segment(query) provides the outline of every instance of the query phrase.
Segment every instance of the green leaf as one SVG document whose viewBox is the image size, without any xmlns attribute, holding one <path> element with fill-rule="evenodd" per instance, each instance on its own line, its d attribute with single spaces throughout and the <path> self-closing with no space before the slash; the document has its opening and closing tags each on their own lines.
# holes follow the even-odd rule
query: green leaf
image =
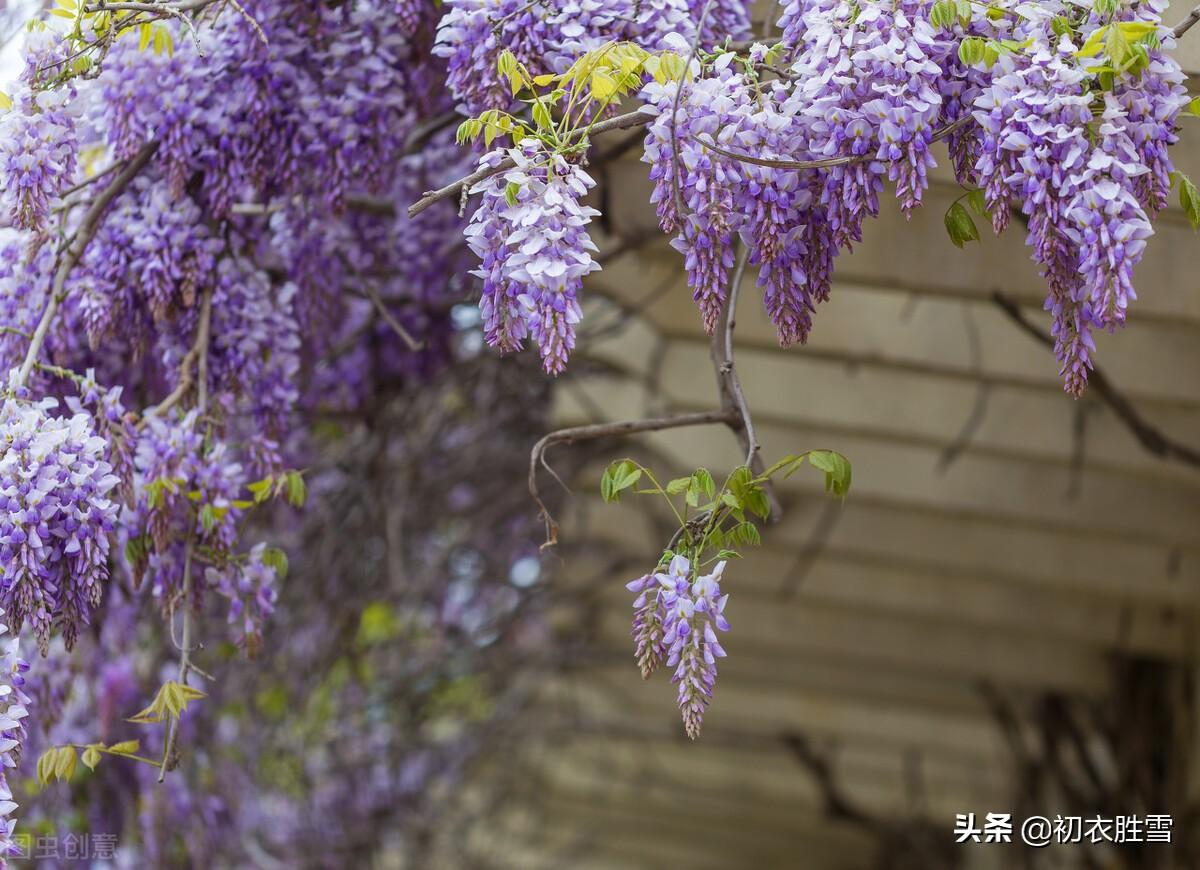
<svg viewBox="0 0 1200 870">
<path fill-rule="evenodd" d="M 263 550 L 261 557 L 262 563 L 275 571 L 277 578 L 281 580 L 286 579 L 289 569 L 289 562 L 286 554 L 283 550 L 273 547 L 268 547 Z"/>
<path fill-rule="evenodd" d="M 290 471 L 286 473 L 287 498 L 290 504 L 295 507 L 301 507 L 306 503 L 307 493 L 306 485 L 301 474 L 296 471 Z"/>
<path fill-rule="evenodd" d="M 252 494 L 256 504 L 260 504 L 264 502 L 269 498 L 274 481 L 272 477 L 268 477 L 251 483 L 246 486 Z"/>
<path fill-rule="evenodd" d="M 851 484 L 851 467 L 849 461 L 842 455 L 834 451 L 816 450 L 809 453 L 809 460 L 812 465 L 826 473 L 825 484 L 826 491 L 844 498 L 848 492 Z"/>
<path fill-rule="evenodd" d="M 89 745 L 83 753 L 81 759 L 84 765 L 91 770 L 95 770 L 101 759 L 101 754 L 95 745 Z"/>
<path fill-rule="evenodd" d="M 123 741 L 112 745 L 108 747 L 108 751 L 115 754 L 130 755 L 136 754 L 140 748 L 140 740 L 136 740 Z"/>
<path fill-rule="evenodd" d="M 756 546 L 761 544 L 761 538 L 758 528 L 752 523 L 747 521 L 734 526 L 731 532 L 735 540 L 742 544 Z"/>
<path fill-rule="evenodd" d="M 179 718 L 186 709 L 190 701 L 205 697 L 205 693 L 192 687 L 173 681 L 167 681 L 160 688 L 155 698 L 148 707 L 128 719 L 128 721 L 143 724 L 151 724 L 161 722 L 168 718 Z"/>
<path fill-rule="evenodd" d="M 617 91 L 618 85 L 615 79 L 607 73 L 598 69 L 592 73 L 590 81 L 590 89 L 593 97 L 598 100 L 603 101 L 612 97 Z"/>
<path fill-rule="evenodd" d="M 980 237 L 974 221 L 962 203 L 955 201 L 947 211 L 944 218 L 944 225 L 953 244 L 961 249 L 969 241 L 977 241 Z"/>
<path fill-rule="evenodd" d="M 509 181 L 505 188 L 505 199 L 507 204 L 511 207 L 518 205 L 518 199 L 521 189 L 521 185 L 514 181 Z"/>
<path fill-rule="evenodd" d="M 534 121 L 541 130 L 548 130 L 554 126 L 552 117 L 549 107 L 540 99 L 533 102 L 531 106 L 531 113 Z"/>
<path fill-rule="evenodd" d="M 700 467 L 693 473 L 692 478 L 696 483 L 699 490 L 709 498 L 713 498 L 715 493 L 715 482 L 710 472 L 706 468 Z"/>
<path fill-rule="evenodd" d="M 601 481 L 601 494 L 606 502 L 617 501 L 621 492 L 635 485 L 642 475 L 642 470 L 629 460 L 617 460 L 610 465 Z"/>
<path fill-rule="evenodd" d="M 399 634 L 401 629 L 395 610 L 385 602 L 373 602 L 365 607 L 361 613 L 356 641 L 363 646 L 369 646 L 394 640 Z"/>
<path fill-rule="evenodd" d="M 49 784 L 54 776 L 54 772 L 57 755 L 57 747 L 52 747 L 41 754 L 36 767 L 36 774 L 38 782 L 44 786 Z"/>
<path fill-rule="evenodd" d="M 969 192 L 965 197 L 965 201 L 972 211 L 973 211 L 980 217 L 986 219 L 990 219 L 990 214 L 987 208 L 985 189 L 979 188 Z"/>
<path fill-rule="evenodd" d="M 75 772 L 77 760 L 77 754 L 75 748 L 71 746 L 65 746 L 58 749 L 54 764 L 53 772 L 55 777 L 61 781 L 69 781 Z"/>
<path fill-rule="evenodd" d="M 1194 97 L 1183 110 L 1183 112 L 1190 114 L 1194 116 L 1200 117 L 1200 97 Z M 0 105 L 2 105 L 2 101 L 0 101 Z"/>
<path fill-rule="evenodd" d="M 12 109 L 13 105 L 12 99 L 4 92 L 0 91 L 0 109 L 7 111 Z"/>
<path fill-rule="evenodd" d="M 720 560 L 737 559 L 741 559 L 741 554 L 735 550 L 723 549 L 716 554 L 716 558 Z"/>
<path fill-rule="evenodd" d="M 1179 200 L 1181 206 L 1187 215 L 1193 229 L 1196 230 L 1200 229 L 1200 192 L 1187 175 L 1181 172 L 1175 173 L 1180 189 Z"/>
<path fill-rule="evenodd" d="M 960 60 L 966 65 L 971 66 L 976 65 L 985 60 L 986 48 L 986 43 L 982 38 L 976 37 L 968 37 L 960 43 L 958 52 Z"/>
<path fill-rule="evenodd" d="M 746 510 L 765 520 L 769 516 L 770 510 L 769 502 L 763 490 L 759 487 L 753 487 L 746 492 L 743 502 Z"/>
<path fill-rule="evenodd" d="M 668 494 L 672 495 L 676 495 L 686 490 L 690 485 L 692 477 L 682 477 L 673 479 L 667 483 L 665 489 Z"/>
<path fill-rule="evenodd" d="M 1105 53 L 1115 67 L 1123 67 L 1129 59 L 1131 46 L 1122 27 L 1108 26 L 1105 42 Z"/>
</svg>

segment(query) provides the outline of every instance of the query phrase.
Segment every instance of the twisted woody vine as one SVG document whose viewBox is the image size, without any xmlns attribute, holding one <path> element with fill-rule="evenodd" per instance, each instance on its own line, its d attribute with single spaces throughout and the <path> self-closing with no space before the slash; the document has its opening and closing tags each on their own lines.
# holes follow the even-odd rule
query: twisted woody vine
<svg viewBox="0 0 1200 870">
<path fill-rule="evenodd" d="M 1136 298 L 1134 272 L 1153 236 L 1153 219 L 1174 200 L 1200 226 L 1200 193 L 1170 160 L 1181 125 L 1198 112 L 1173 51 L 1200 13 L 1168 25 L 1161 1 L 788 0 L 775 7 L 768 37 L 754 39 L 748 3 L 737 0 L 489 0 L 305 2 L 298 0 L 60 0 L 22 31 L 23 68 L 0 102 L 0 368 L 6 374 L 0 420 L 0 599 L 8 636 L 0 695 L 0 853 L 13 854 L 21 777 L 36 791 L 104 764 L 137 767 L 141 792 L 182 779 L 207 738 L 187 725 L 213 699 L 212 650 L 220 643 L 249 660 L 260 655 L 283 580 L 309 552 L 286 528 L 333 491 L 320 460 L 335 418 L 366 418 L 384 385 L 433 383 L 462 357 L 463 306 L 477 304 L 483 339 L 502 354 L 535 347 L 546 378 L 566 371 L 577 341 L 585 276 L 602 268 L 588 227 L 598 215 L 588 163 L 614 131 L 642 129 L 653 202 L 719 356 L 720 411 L 564 433 L 562 442 L 714 422 L 735 430 L 747 455 L 716 479 L 706 468 L 670 481 L 630 458 L 612 462 L 601 481 L 605 501 L 638 492 L 668 504 L 679 529 L 632 583 L 634 655 L 643 676 L 670 669 L 686 734 L 695 739 L 714 693 L 734 561 L 772 512 L 771 482 L 811 465 L 837 498 L 850 490 L 850 461 L 824 447 L 764 463 L 733 361 L 733 312 L 741 296 L 759 298 L 784 347 L 805 342 L 832 287 L 835 264 L 882 208 L 921 209 L 935 163 L 948 160 L 962 193 L 943 217 L 954 246 L 979 240 L 980 226 L 1023 234 L 1044 279 L 1058 371 L 1071 397 L 1086 391 L 1098 331 L 1122 327 Z M 173 655 L 157 664 L 154 693 L 129 697 L 111 729 L 88 733 L 112 663 L 132 657 L 145 621 L 155 620 Z M 102 652 L 80 662 L 75 646 L 87 642 Z"/>
</svg>

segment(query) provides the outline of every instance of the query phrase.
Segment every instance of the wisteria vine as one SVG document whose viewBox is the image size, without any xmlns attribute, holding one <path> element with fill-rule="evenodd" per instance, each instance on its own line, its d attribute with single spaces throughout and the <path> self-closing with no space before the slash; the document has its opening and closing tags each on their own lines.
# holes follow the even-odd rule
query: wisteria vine
<svg viewBox="0 0 1200 870">
<path fill-rule="evenodd" d="M 1003 232 L 1017 215 L 1046 282 L 1055 348 L 1066 390 L 1077 397 L 1086 388 L 1097 330 L 1123 326 L 1135 297 L 1133 274 L 1174 187 L 1194 223 L 1200 223 L 1200 195 L 1169 157 L 1185 113 L 1196 113 L 1171 50 L 1196 16 L 1173 30 L 1162 23 L 1163 1 L 786 0 L 774 14 L 777 36 L 755 43 L 746 0 L 491 0 L 308 2 L 297 0 L 183 0 L 108 4 L 61 0 L 24 35 L 24 64 L 0 101 L 0 507 L 0 607 L 11 636 L 0 680 L 0 761 L 11 770 L 26 743 L 43 750 L 37 772 L 43 785 L 111 757 L 134 764 L 111 807 L 139 815 L 141 862 L 167 861 L 154 834 L 164 822 L 136 798 L 157 781 L 175 792 L 158 810 L 176 821 L 208 812 L 178 769 L 222 691 L 213 648 L 263 659 L 293 547 L 316 548 L 287 534 L 298 508 L 335 504 L 348 481 L 329 455 L 331 443 L 372 442 L 385 466 L 392 448 L 372 441 L 387 420 L 387 399 L 436 383 L 451 408 L 463 402 L 445 374 L 472 357 L 465 304 L 478 301 L 481 338 L 506 353 L 535 344 L 546 373 L 562 374 L 576 345 L 585 276 L 600 268 L 588 226 L 598 217 L 588 165 L 595 136 L 641 126 L 658 222 L 680 254 L 705 329 L 718 330 L 748 264 L 783 345 L 806 341 L 817 305 L 831 295 L 835 258 L 857 244 L 891 189 L 906 216 L 921 206 L 943 146 L 963 193 L 945 215 L 955 245 L 978 238 L 975 216 Z M 748 457 L 719 490 L 706 471 L 650 489 L 673 504 L 680 528 L 652 572 L 632 582 L 636 658 L 644 676 L 671 667 L 686 733 L 698 735 L 724 650 L 726 562 L 757 538 L 770 478 L 811 461 L 844 496 L 850 468 L 840 454 L 817 450 L 762 469 L 744 403 L 728 415 L 749 443 Z M 466 592 L 403 613 L 409 632 L 465 633 L 517 608 L 510 597 Z M 0 859 L 15 852 L 12 783 L 0 774 Z M 623 460 L 604 477 L 606 499 L 632 487 L 649 469 Z M 401 631 L 362 602 L 363 648 Z M 508 525 L 492 556 L 502 566 L 529 557 Z M 418 791 L 431 753 L 403 758 Z M 354 695 L 332 669 L 320 686 L 329 696 Z M 32 668 L 17 651 L 24 630 L 42 655 Z M 187 846 L 211 862 L 232 845 Z M 430 552 L 455 530 L 429 531 Z M 460 564 L 443 575 L 475 578 Z M 470 486 L 446 499 L 472 501 Z M 79 644 L 99 654 L 81 662 Z"/>
</svg>

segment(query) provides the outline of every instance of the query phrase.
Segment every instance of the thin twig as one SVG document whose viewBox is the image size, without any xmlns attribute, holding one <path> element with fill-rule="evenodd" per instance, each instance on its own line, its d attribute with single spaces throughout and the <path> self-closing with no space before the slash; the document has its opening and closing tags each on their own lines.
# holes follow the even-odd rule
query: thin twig
<svg viewBox="0 0 1200 870">
<path fill-rule="evenodd" d="M 740 445 L 745 452 L 745 463 L 756 476 L 761 476 L 764 466 L 760 454 L 760 448 L 749 407 L 737 371 L 734 358 L 733 334 L 736 323 L 736 308 L 742 282 L 748 264 L 749 248 L 745 246 L 740 252 L 724 305 L 712 336 L 710 355 L 715 369 L 722 408 L 735 414 L 736 423 L 733 427 Z M 783 510 L 769 480 L 763 486 L 770 507 L 769 522 L 777 522 Z"/>
<path fill-rule="evenodd" d="M 694 139 L 706 147 L 726 157 L 746 163 L 767 167 L 791 170 L 807 170 L 842 166 L 878 160 L 878 156 L 873 153 L 798 161 L 756 157 L 752 155 L 723 149 L 710 140 L 693 135 Z M 934 132 L 932 141 L 940 141 L 973 120 L 972 115 L 966 115 Z"/>
<path fill-rule="evenodd" d="M 1178 39 L 1180 37 L 1200 21 L 1200 5 L 1191 10 L 1185 18 L 1172 29 L 1173 36 Z"/>
<path fill-rule="evenodd" d="M 422 197 L 408 208 L 409 217 L 414 217 L 438 201 L 449 198 L 457 197 L 480 181 L 511 168 L 515 165 L 511 160 L 505 159 L 495 166 L 482 168 L 442 188 L 424 193 Z M 622 130 L 651 123 L 655 115 L 645 110 L 638 110 L 594 124 L 590 129 L 588 137 L 616 130 Z"/>
<path fill-rule="evenodd" d="M 193 375 L 194 366 L 200 370 L 197 386 L 197 405 L 202 408 L 206 404 L 207 390 L 207 352 L 211 325 L 212 287 L 207 287 L 202 297 L 199 321 L 192 345 L 180 363 L 178 383 L 169 395 L 160 403 L 143 411 L 143 421 L 153 417 L 160 416 L 180 402 L 187 394 L 196 380 Z"/>
<path fill-rule="evenodd" d="M 404 342 L 410 351 L 415 353 L 421 350 L 424 346 L 423 342 L 416 340 L 392 314 L 389 310 L 375 287 L 368 282 L 364 282 L 366 292 L 380 314 L 388 324 Z"/>
<path fill-rule="evenodd" d="M 192 586 L 193 540 L 189 534 L 185 552 L 182 592 L 184 614 L 182 639 L 179 646 L 180 654 L 180 663 L 177 681 L 182 685 L 186 685 L 187 677 L 191 668 L 190 657 L 192 642 L 193 621 L 192 616 Z M 164 781 L 167 771 L 175 766 L 173 762 L 179 727 L 178 719 L 170 718 L 167 725 L 167 732 L 158 779 L 159 784 Z"/>
<path fill-rule="evenodd" d="M 1094 367 L 1089 377 L 1089 392 L 1097 397 L 1107 405 L 1147 451 L 1163 459 L 1173 459 L 1192 466 L 1200 467 L 1200 450 L 1174 441 L 1144 419 L 1141 414 L 1125 396 L 1117 389 L 1100 369 Z M 1044 346 L 1053 348 L 1053 340 L 1027 319 L 1016 302 L 998 291 L 993 291 L 992 298 L 995 303 L 1017 326 Z"/>
<path fill-rule="evenodd" d="M 556 444 L 568 444 L 604 438 L 615 438 L 646 432 L 701 425 L 716 424 L 734 425 L 738 420 L 736 412 L 728 409 L 689 413 L 666 417 L 586 425 L 557 430 L 542 437 L 533 447 L 530 457 L 528 480 L 529 492 L 539 507 L 540 515 L 546 526 L 546 540 L 542 548 L 553 546 L 557 541 L 557 523 L 540 496 L 537 481 L 537 471 L 539 464 L 549 469 L 545 462 L 544 455 L 547 449 Z"/>
</svg>

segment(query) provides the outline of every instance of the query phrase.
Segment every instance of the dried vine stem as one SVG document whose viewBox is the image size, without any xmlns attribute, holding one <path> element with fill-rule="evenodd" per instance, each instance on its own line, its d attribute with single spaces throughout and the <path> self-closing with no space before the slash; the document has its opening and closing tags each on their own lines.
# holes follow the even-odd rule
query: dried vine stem
<svg viewBox="0 0 1200 870">
<path fill-rule="evenodd" d="M 1163 459 L 1175 460 L 1191 466 L 1200 467 L 1200 450 L 1171 439 L 1147 421 L 1124 394 L 1117 389 L 1101 369 L 1094 367 L 1089 378 L 1089 394 L 1096 396 L 1114 412 L 1117 417 L 1131 432 L 1142 447 L 1152 454 Z M 1016 302 L 998 291 L 993 291 L 992 298 L 995 304 L 1024 332 L 1046 347 L 1053 348 L 1054 340 L 1028 320 Z"/>
<path fill-rule="evenodd" d="M 760 446 L 749 407 L 736 368 L 734 357 L 733 335 L 736 324 L 736 308 L 749 257 L 749 248 L 743 247 L 739 254 L 727 296 L 710 343 L 710 355 L 714 365 L 722 408 L 735 414 L 735 422 L 732 426 L 742 448 L 746 454 L 745 463 L 757 477 L 765 468 L 760 455 Z M 769 480 L 763 486 L 770 506 L 769 522 L 777 522 L 781 514 L 781 506 Z"/>
<path fill-rule="evenodd" d="M 640 433 L 692 426 L 715 424 L 734 426 L 740 422 L 737 412 L 729 409 L 690 413 L 665 417 L 578 426 L 554 431 L 542 437 L 533 447 L 530 457 L 528 484 L 530 494 L 539 507 L 540 515 L 546 526 L 546 542 L 542 545 L 543 549 L 557 543 L 557 523 L 541 498 L 537 482 L 537 471 L 539 464 L 550 473 L 554 473 L 545 462 L 545 451 L 554 444 L 568 444 L 604 438 L 616 438 Z"/>
</svg>

